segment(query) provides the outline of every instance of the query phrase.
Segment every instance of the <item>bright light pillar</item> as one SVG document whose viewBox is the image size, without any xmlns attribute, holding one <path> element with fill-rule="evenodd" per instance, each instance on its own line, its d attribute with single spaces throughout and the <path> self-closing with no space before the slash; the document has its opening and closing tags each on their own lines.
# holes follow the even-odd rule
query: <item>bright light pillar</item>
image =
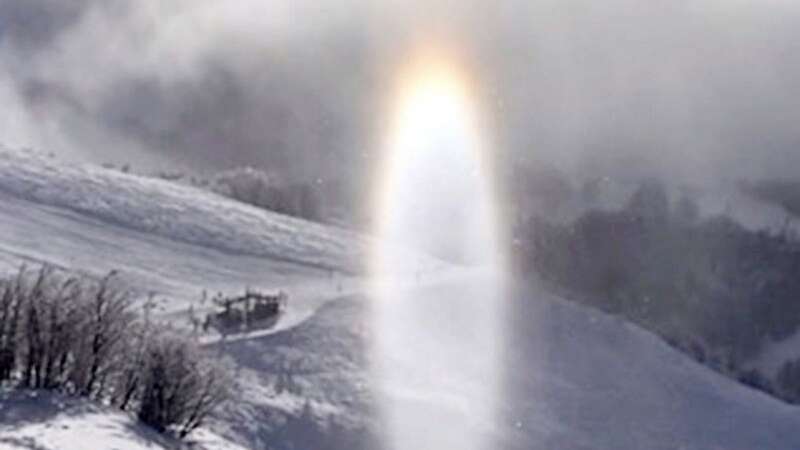
<svg viewBox="0 0 800 450">
<path fill-rule="evenodd" d="M 490 450 L 490 437 L 496 424 L 497 399 L 500 386 L 500 323 L 504 265 L 499 243 L 499 217 L 483 126 L 478 115 L 478 103 L 468 76 L 444 55 L 423 55 L 401 70 L 383 150 L 385 159 L 375 207 L 377 214 L 376 243 L 371 264 L 375 296 L 373 310 L 373 364 L 388 447 L 395 450 L 429 449 Z M 413 253 L 426 253 L 457 262 L 459 267 L 437 272 L 431 263 L 415 257 Z"/>
</svg>

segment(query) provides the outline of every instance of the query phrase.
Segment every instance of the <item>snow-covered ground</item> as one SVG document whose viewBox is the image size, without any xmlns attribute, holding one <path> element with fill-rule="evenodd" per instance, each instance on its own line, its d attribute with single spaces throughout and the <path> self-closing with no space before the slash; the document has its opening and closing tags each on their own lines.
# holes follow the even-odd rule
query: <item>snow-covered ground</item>
<svg viewBox="0 0 800 450">
<path fill-rule="evenodd" d="M 291 297 L 288 312 L 278 326 L 282 328 L 300 322 L 325 301 L 361 289 L 362 262 L 366 260 L 369 240 L 343 230 L 260 210 L 199 189 L 95 167 L 70 164 L 32 152 L 0 150 L 0 237 L 0 273 L 13 273 L 24 263 L 34 265 L 41 263 L 78 270 L 97 276 L 117 269 L 142 298 L 154 292 L 161 313 L 182 325 L 189 319 L 184 315 L 190 303 L 199 311 L 203 290 L 211 296 L 217 292 L 240 293 L 246 288 L 287 291 Z M 428 266 L 436 262 L 422 258 Z"/>
<path fill-rule="evenodd" d="M 332 449 L 383 448 L 379 403 L 385 394 L 373 390 L 370 347 L 375 332 L 370 315 L 370 293 L 358 271 L 367 257 L 369 241 L 345 232 L 253 209 L 195 189 L 94 168 L 70 165 L 33 154 L 0 151 L 0 268 L 11 272 L 22 262 L 45 262 L 98 274 L 114 268 L 143 291 L 159 292 L 162 318 L 176 320 L 202 290 L 241 291 L 245 286 L 289 290 L 292 311 L 276 330 L 207 342 L 206 347 L 235 362 L 238 395 L 194 439 L 203 439 L 207 448 Z M 800 410 L 720 376 L 668 347 L 653 335 L 620 320 L 563 301 L 546 292 L 527 286 L 505 296 L 505 341 L 500 355 L 502 379 L 499 415 L 486 425 L 497 449 L 656 449 L 795 450 L 800 448 Z M 167 444 L 120 414 L 79 402 L 63 411 L 60 402 L 46 397 L 39 412 L 27 413 L 30 402 L 6 394 L 0 401 L 0 448 L 69 448 L 64 442 L 86 443 L 78 448 L 135 450 L 163 448 Z M 441 393 L 422 392 L 406 397 L 427 406 L 432 417 L 471 420 L 483 414 L 470 410 L 470 397 L 459 387 L 482 382 L 471 375 L 419 367 L 415 358 L 398 364 L 423 386 L 440 386 Z M 431 321 L 446 331 L 464 296 L 475 295 L 469 272 L 452 271 L 445 277 L 430 275 L 426 285 L 406 288 L 409 302 L 418 302 L 421 311 L 431 310 Z M 436 343 L 418 339 L 407 354 L 431 354 Z M 430 420 L 430 427 L 444 427 L 447 421 Z M 424 382 L 430 376 L 439 376 L 437 384 Z"/>
<path fill-rule="evenodd" d="M 0 391 L 0 448 L 23 450 L 77 450 L 100 449 L 137 450 L 176 450 L 188 446 L 171 438 L 163 436 L 140 424 L 126 414 L 99 406 L 85 399 L 67 397 L 52 393 L 31 391 Z M 208 432 L 202 432 L 192 437 L 191 444 L 209 450 L 245 450 Z"/>
<path fill-rule="evenodd" d="M 366 240 L 353 233 L 277 214 L 270 214 L 256 208 L 226 199 L 206 191 L 166 181 L 153 179 L 82 165 L 74 165 L 30 151 L 3 150 L 0 146 L 0 191 L 16 197 L 74 212 L 86 217 L 132 230 L 239 255 L 249 255 L 269 260 L 348 272 L 357 271 L 365 259 Z M 121 246 L 126 252 L 130 247 Z"/>
<path fill-rule="evenodd" d="M 656 336 L 622 320 L 559 299 L 549 293 L 536 290 L 520 291 L 509 316 L 514 318 L 511 329 L 508 359 L 509 418 L 517 420 L 520 433 L 518 439 L 530 443 L 515 448 L 602 449 L 793 449 L 800 448 L 800 410 L 717 374 L 671 348 Z"/>
</svg>

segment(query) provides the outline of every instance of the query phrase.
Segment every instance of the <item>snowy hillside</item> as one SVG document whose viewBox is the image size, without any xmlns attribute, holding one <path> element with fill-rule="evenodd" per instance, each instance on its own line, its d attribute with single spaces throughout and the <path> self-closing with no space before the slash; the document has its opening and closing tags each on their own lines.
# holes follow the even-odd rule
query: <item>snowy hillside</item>
<svg viewBox="0 0 800 450">
<path fill-rule="evenodd" d="M 366 240 L 342 231 L 253 209 L 194 189 L 84 166 L 70 166 L 35 154 L 4 151 L 0 153 L 0 263 L 6 272 L 23 262 L 45 262 L 98 274 L 117 267 L 132 284 L 161 294 L 161 316 L 175 321 L 202 289 L 232 291 L 245 286 L 288 289 L 293 309 L 272 333 L 245 335 L 227 342 L 209 341 L 206 346 L 236 363 L 237 396 L 196 436 L 208 449 L 377 449 L 382 435 L 375 403 L 386 396 L 371 385 L 370 350 L 375 331 L 370 315 L 370 295 L 361 276 L 340 274 L 360 267 L 367 251 Z M 733 450 L 795 450 L 800 448 L 800 410 L 717 375 L 667 346 L 655 336 L 615 318 L 565 302 L 542 290 L 520 289 L 503 302 L 507 319 L 502 357 L 503 391 L 499 417 L 488 423 L 496 449 Z M 78 442 L 78 448 L 133 450 L 171 448 L 125 416 L 90 405 L 48 397 L 34 403 L 16 393 L 0 397 L 0 448 L 70 449 L 66 443 Z M 441 371 L 433 357 L 424 369 L 398 355 L 398 364 L 420 385 L 438 386 L 442 392 L 406 392 L 406 401 L 417 402 L 434 417 L 456 417 L 471 423 L 481 416 L 461 387 L 483 382 L 467 372 Z M 408 299 L 430 314 L 434 339 L 456 326 L 453 319 L 462 299 L 476 293 L 474 276 L 453 273 L 409 292 Z M 408 355 L 435 355 L 436 340 L 417 339 Z M 431 420 L 429 426 L 444 426 L 441 421 Z"/>
<path fill-rule="evenodd" d="M 561 300 L 545 291 L 522 291 L 510 313 L 513 318 L 507 380 L 510 399 L 528 399 L 509 403 L 509 417 L 518 420 L 518 442 L 528 442 L 530 446 L 520 445 L 516 448 L 601 449 L 714 449 L 739 450 L 800 448 L 800 410 L 717 374 L 670 347 L 656 336 L 620 319 Z M 533 298 L 538 300 L 533 304 L 527 304 Z"/>
<path fill-rule="evenodd" d="M 41 392 L 18 392 L 0 391 L 0 448 L 11 450 L 76 450 L 99 449 L 134 450 L 175 450 L 182 447 L 177 441 L 157 434 L 125 414 L 115 410 L 108 410 L 83 399 L 79 399 Z M 209 433 L 200 433 L 193 440 L 194 445 L 205 450 L 245 450 Z"/>
<path fill-rule="evenodd" d="M 268 258 L 272 260 L 349 272 L 358 270 L 364 260 L 365 240 L 352 233 L 265 211 L 225 199 L 209 192 L 161 180 L 144 178 L 115 171 L 65 163 L 33 152 L 4 150 L 0 146 L 0 191 L 27 200 L 76 212 L 88 217 L 130 229 L 222 251 Z"/>
<path fill-rule="evenodd" d="M 365 260 L 368 240 L 346 231 L 260 210 L 201 190 L 164 181 L 128 175 L 99 167 L 72 165 L 28 151 L 0 150 L 0 237 L 0 274 L 15 272 L 22 263 L 46 263 L 99 276 L 116 269 L 142 297 L 154 292 L 162 314 L 183 315 L 190 302 L 198 302 L 203 292 L 240 292 L 247 287 L 263 289 L 285 289 L 292 297 L 289 312 L 279 326 L 286 327 L 301 320 L 326 300 L 360 288 L 359 280 L 350 275 L 361 269 L 361 262 Z"/>
</svg>

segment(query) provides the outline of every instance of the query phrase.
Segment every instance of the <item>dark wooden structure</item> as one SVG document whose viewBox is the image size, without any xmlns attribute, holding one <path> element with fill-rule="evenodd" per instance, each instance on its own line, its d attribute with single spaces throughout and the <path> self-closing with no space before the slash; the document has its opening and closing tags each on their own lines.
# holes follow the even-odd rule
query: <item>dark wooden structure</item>
<svg viewBox="0 0 800 450">
<path fill-rule="evenodd" d="M 247 290 L 244 295 L 233 297 L 223 297 L 219 295 L 212 300 L 215 305 L 215 311 L 207 315 L 202 328 L 207 331 L 210 326 L 221 332 L 228 332 L 241 330 L 269 328 L 274 325 L 285 308 L 289 296 L 283 291 L 267 294 Z"/>
</svg>

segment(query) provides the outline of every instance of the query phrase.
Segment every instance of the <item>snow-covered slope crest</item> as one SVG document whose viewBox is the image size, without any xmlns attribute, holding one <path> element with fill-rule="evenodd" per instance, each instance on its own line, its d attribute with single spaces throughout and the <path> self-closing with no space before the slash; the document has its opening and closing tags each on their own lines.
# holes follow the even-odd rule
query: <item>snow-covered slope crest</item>
<svg viewBox="0 0 800 450">
<path fill-rule="evenodd" d="M 117 225 L 205 247 L 299 264 L 354 272 L 359 270 L 368 247 L 367 240 L 354 233 L 266 211 L 233 201 L 203 190 L 166 181 L 142 177 L 93 166 L 73 164 L 27 150 L 13 150 L 0 146 L 0 191 L 32 201 L 70 210 Z"/>
<path fill-rule="evenodd" d="M 200 450 L 243 450 L 242 448 L 223 440 L 217 436 L 201 430 L 185 443 L 161 435 L 134 420 L 129 415 L 93 404 L 88 400 L 63 396 L 47 392 L 0 390 L 0 449 L 17 450 L 107 450 L 175 450 L 189 448 Z"/>
</svg>

